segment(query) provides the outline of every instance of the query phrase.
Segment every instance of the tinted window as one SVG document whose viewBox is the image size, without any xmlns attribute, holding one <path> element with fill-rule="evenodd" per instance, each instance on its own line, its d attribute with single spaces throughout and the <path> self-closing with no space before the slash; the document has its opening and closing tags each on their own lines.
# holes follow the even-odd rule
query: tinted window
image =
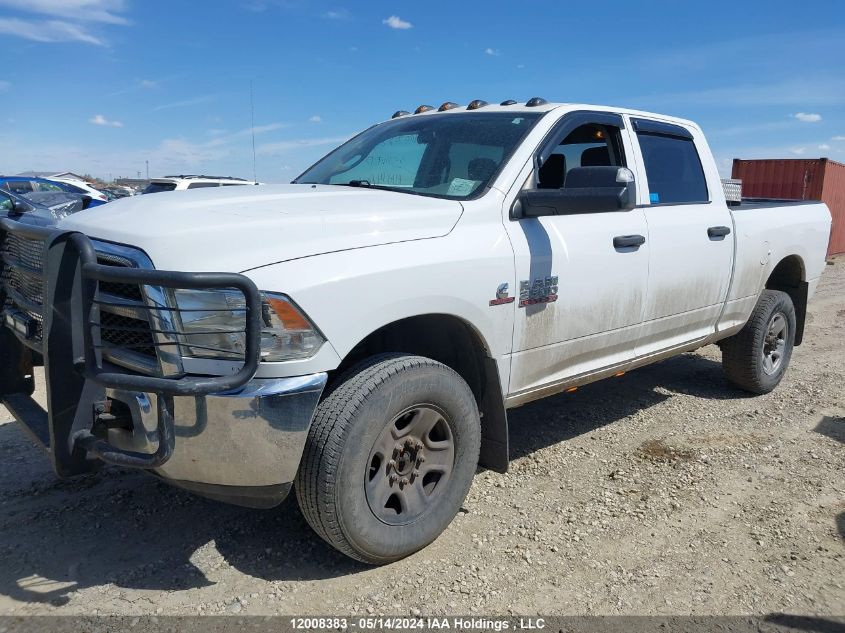
<svg viewBox="0 0 845 633">
<path fill-rule="evenodd" d="M 206 188 L 213 187 L 218 187 L 220 183 L 209 183 L 197 182 L 195 183 L 190 183 L 187 188 L 188 189 Z"/>
<path fill-rule="evenodd" d="M 346 143 L 320 161 L 293 182 L 302 183 L 368 186 L 418 194 L 457 199 L 470 198 L 482 191 L 501 166 L 537 121 L 539 113 L 512 113 L 474 112 L 403 117 L 372 127 Z"/>
<path fill-rule="evenodd" d="M 706 202 L 709 198 L 703 169 L 694 142 L 689 139 L 645 133 L 639 133 L 638 137 L 644 160 L 650 195 L 650 203 L 655 204 L 699 202 Z"/>
<path fill-rule="evenodd" d="M 152 182 L 143 189 L 141 193 L 145 194 L 161 192 L 172 191 L 176 188 L 176 183 L 170 182 Z"/>
</svg>

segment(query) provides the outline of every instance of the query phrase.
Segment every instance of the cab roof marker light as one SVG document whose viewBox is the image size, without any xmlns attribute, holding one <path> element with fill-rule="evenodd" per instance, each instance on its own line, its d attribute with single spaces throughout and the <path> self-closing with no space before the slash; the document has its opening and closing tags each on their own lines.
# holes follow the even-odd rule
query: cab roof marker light
<svg viewBox="0 0 845 633">
<path fill-rule="evenodd" d="M 443 112 L 449 110 L 459 107 L 459 104 L 453 102 L 447 101 L 442 104 L 438 109 L 439 112 Z"/>
<path fill-rule="evenodd" d="M 508 100 L 502 101 L 500 105 L 502 106 L 506 106 L 515 105 L 517 102 L 515 100 L 510 99 Z"/>
<path fill-rule="evenodd" d="M 487 101 L 481 100 L 474 100 L 469 103 L 466 109 L 469 110 L 473 110 L 481 108 L 489 105 Z"/>
<path fill-rule="evenodd" d="M 545 105 L 549 102 L 541 97 L 533 97 L 526 102 L 526 107 L 535 107 Z"/>
<path fill-rule="evenodd" d="M 410 112 L 403 110 L 399 110 L 394 113 L 391 118 L 393 119 L 408 115 L 411 113 Z"/>
<path fill-rule="evenodd" d="M 414 114 L 420 114 L 429 111 L 433 110 L 434 108 L 433 106 L 423 104 L 425 105 L 421 105 L 415 109 Z"/>
</svg>

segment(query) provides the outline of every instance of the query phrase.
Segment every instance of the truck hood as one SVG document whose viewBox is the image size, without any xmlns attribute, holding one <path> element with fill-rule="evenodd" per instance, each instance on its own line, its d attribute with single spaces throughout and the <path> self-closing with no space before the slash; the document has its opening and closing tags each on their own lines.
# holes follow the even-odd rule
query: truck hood
<svg viewBox="0 0 845 633">
<path fill-rule="evenodd" d="M 324 253 L 448 235 L 464 210 L 459 202 L 381 190 L 325 185 L 246 185 L 149 194 L 126 198 L 80 212 L 64 219 L 57 225 L 62 229 L 82 232 L 92 238 L 134 246 L 144 250 L 158 269 L 193 271 L 239 272 L 270 264 Z"/>
</svg>

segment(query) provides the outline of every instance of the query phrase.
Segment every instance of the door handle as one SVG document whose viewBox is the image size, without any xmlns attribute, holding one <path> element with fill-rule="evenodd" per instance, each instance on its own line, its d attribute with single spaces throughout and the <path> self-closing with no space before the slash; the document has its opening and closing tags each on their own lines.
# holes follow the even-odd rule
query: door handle
<svg viewBox="0 0 845 633">
<path fill-rule="evenodd" d="M 643 235 L 624 235 L 622 236 L 617 236 L 613 238 L 613 244 L 614 248 L 619 249 L 633 247 L 638 248 L 647 241 Z"/>
<path fill-rule="evenodd" d="M 715 226 L 707 228 L 708 237 L 712 239 L 715 238 L 724 237 L 731 233 L 731 229 L 726 226 Z"/>
</svg>

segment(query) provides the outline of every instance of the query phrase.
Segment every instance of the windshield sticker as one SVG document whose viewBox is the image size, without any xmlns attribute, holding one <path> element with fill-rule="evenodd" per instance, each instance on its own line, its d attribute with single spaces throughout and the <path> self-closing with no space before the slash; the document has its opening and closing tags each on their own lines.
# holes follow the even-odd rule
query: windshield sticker
<svg viewBox="0 0 845 633">
<path fill-rule="evenodd" d="M 454 178 L 450 184 L 446 195 L 457 196 L 466 196 L 472 193 L 481 181 L 458 178 Z"/>
<path fill-rule="evenodd" d="M 654 192 L 650 192 L 650 203 L 655 204 L 661 203 L 660 202 L 660 198 L 659 193 Z"/>
</svg>

